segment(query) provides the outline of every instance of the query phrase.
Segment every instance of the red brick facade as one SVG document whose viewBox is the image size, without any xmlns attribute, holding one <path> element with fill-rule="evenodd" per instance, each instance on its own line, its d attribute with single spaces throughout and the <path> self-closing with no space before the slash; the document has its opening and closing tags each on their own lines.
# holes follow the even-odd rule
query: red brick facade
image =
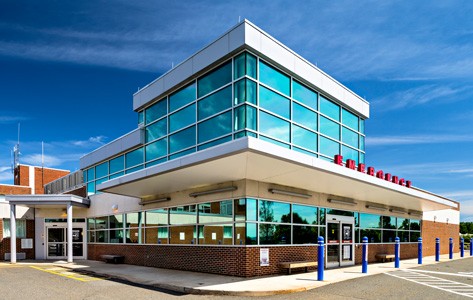
<svg viewBox="0 0 473 300">
<path fill-rule="evenodd" d="M 427 221 L 423 221 L 422 233 L 423 245 L 423 250 L 424 256 L 431 256 L 435 255 L 435 238 L 440 238 L 440 254 L 447 254 L 449 251 L 449 237 L 453 238 L 454 246 L 454 252 L 459 252 L 459 224 L 449 224 L 437 222 Z"/>
<path fill-rule="evenodd" d="M 0 185 L 0 195 L 18 195 L 31 194 L 31 188 L 26 186 L 5 185 L 4 185 Z"/>
<path fill-rule="evenodd" d="M 3 221 L 4 220 L 0 219 L 0 260 L 4 260 L 5 256 L 5 253 L 10 253 L 10 238 L 3 238 Z M 34 242 L 33 243 L 33 249 L 21 249 L 21 238 L 17 238 L 17 253 L 26 253 L 26 259 L 35 259 L 35 255 Z M 26 220 L 26 237 L 34 240 L 35 232 L 35 227 L 34 220 Z"/>
<path fill-rule="evenodd" d="M 37 167 L 31 167 L 34 168 L 35 188 L 35 194 L 44 194 L 44 185 L 69 174 L 69 171 Z M 26 186 L 26 187 L 30 185 L 30 178 L 29 168 L 32 166 L 20 165 L 15 169 L 14 173 L 15 177 L 14 180 L 14 184 L 20 186 Z M 30 192 L 26 194 L 30 194 Z"/>
</svg>

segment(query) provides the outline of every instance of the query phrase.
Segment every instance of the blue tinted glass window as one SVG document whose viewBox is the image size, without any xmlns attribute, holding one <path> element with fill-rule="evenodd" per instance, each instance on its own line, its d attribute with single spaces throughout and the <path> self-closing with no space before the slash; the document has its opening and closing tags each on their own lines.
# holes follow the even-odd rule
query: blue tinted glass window
<svg viewBox="0 0 473 300">
<path fill-rule="evenodd" d="M 120 156 L 115 158 L 111 160 L 110 161 L 110 174 L 120 171 L 122 171 L 124 168 L 124 156 L 122 155 Z"/>
<path fill-rule="evenodd" d="M 285 148 L 290 149 L 290 145 L 284 143 L 271 138 L 270 138 L 263 136 L 260 135 L 259 138 L 261 140 L 266 141 L 281 147 Z"/>
<path fill-rule="evenodd" d="M 232 94 L 231 85 L 217 92 L 198 101 L 198 121 L 206 118 L 228 108 L 232 106 Z"/>
<path fill-rule="evenodd" d="M 158 139 L 163 136 L 167 135 L 167 119 L 165 118 L 161 120 L 150 125 L 146 127 L 146 142 L 149 142 Z"/>
<path fill-rule="evenodd" d="M 334 122 L 329 119 L 322 116 L 320 116 L 320 128 L 319 130 L 321 133 L 338 140 L 340 140 L 340 126 L 339 124 Z"/>
<path fill-rule="evenodd" d="M 359 162 L 361 163 L 365 163 L 365 154 L 360 152 L 359 157 Z"/>
<path fill-rule="evenodd" d="M 143 148 L 139 148 L 137 149 L 125 154 L 125 162 L 126 168 L 129 168 L 143 163 L 144 157 Z"/>
<path fill-rule="evenodd" d="M 320 112 L 337 121 L 340 121 L 340 106 L 327 99 L 322 96 L 320 96 Z"/>
<path fill-rule="evenodd" d="M 358 142 L 359 138 L 358 134 L 351 130 L 344 127 L 342 127 L 342 141 L 347 144 L 354 147 L 358 148 Z"/>
<path fill-rule="evenodd" d="M 198 142 L 201 143 L 223 135 L 231 133 L 232 129 L 232 115 L 231 111 L 225 113 L 212 118 L 198 124 Z"/>
<path fill-rule="evenodd" d="M 139 113 L 138 111 L 138 124 L 140 124 L 144 123 L 144 111 L 140 111 Z"/>
<path fill-rule="evenodd" d="M 83 182 L 87 182 L 88 181 L 87 178 L 87 171 L 83 171 Z"/>
<path fill-rule="evenodd" d="M 189 128 L 172 135 L 169 138 L 169 145 L 170 153 L 171 153 L 187 148 L 196 144 L 196 137 L 195 126 L 193 126 Z"/>
<path fill-rule="evenodd" d="M 88 169 L 87 172 L 87 177 L 88 181 L 94 180 L 95 178 L 95 168 L 91 167 L 93 168 Z"/>
<path fill-rule="evenodd" d="M 196 122 L 196 119 L 195 104 L 193 104 L 169 116 L 169 132 L 173 132 L 179 129 Z"/>
<path fill-rule="evenodd" d="M 234 61 L 235 62 L 234 69 L 234 78 L 236 79 L 241 77 L 245 75 L 247 75 L 253 78 L 256 78 L 256 57 L 250 54 L 245 52 L 236 57 Z"/>
<path fill-rule="evenodd" d="M 305 126 L 311 129 L 316 131 L 317 129 L 317 113 L 314 112 L 294 102 L 293 103 L 293 121 Z"/>
<path fill-rule="evenodd" d="M 94 194 L 95 192 L 95 181 L 88 183 L 87 186 L 87 194 L 90 195 Z"/>
<path fill-rule="evenodd" d="M 169 110 L 170 112 L 175 110 L 195 100 L 196 98 L 196 91 L 195 84 L 193 83 L 182 89 L 171 95 L 170 94 L 169 101 Z"/>
<path fill-rule="evenodd" d="M 259 66 L 260 70 L 260 81 L 288 96 L 290 95 L 290 78 L 284 74 L 260 60 Z"/>
<path fill-rule="evenodd" d="M 149 107 L 145 111 L 146 124 L 148 124 L 153 121 L 158 119 L 167 114 L 167 108 L 166 99 L 163 99 Z"/>
<path fill-rule="evenodd" d="M 95 169 L 96 178 L 100 178 L 108 175 L 108 162 L 105 162 L 100 164 L 95 167 L 96 171 Z"/>
<path fill-rule="evenodd" d="M 139 166 L 128 169 L 125 172 L 125 174 L 127 174 L 135 172 L 144 168 L 144 166 L 143 165 L 139 165 Z"/>
<path fill-rule="evenodd" d="M 360 118 L 359 123 L 359 131 L 364 134 L 365 132 L 365 120 L 364 120 Z"/>
<path fill-rule="evenodd" d="M 145 148 L 146 161 L 149 161 L 165 155 L 167 154 L 167 142 L 166 138 L 160 140 L 153 143 L 147 145 Z"/>
<path fill-rule="evenodd" d="M 381 223 L 382 218 L 380 215 L 361 213 L 360 214 L 360 228 L 381 228 L 382 222 Z"/>
<path fill-rule="evenodd" d="M 234 103 L 237 104 L 245 102 L 249 102 L 253 104 L 256 104 L 256 96 L 257 98 L 256 91 L 256 84 L 253 80 L 243 79 L 235 83 L 234 88 Z"/>
<path fill-rule="evenodd" d="M 113 179 L 124 175 L 124 172 L 122 171 L 120 172 L 118 172 L 109 176 L 109 179 Z"/>
<path fill-rule="evenodd" d="M 360 141 L 360 145 L 359 149 L 363 151 L 365 150 L 365 137 L 360 135 L 359 138 L 360 138 L 359 143 Z"/>
<path fill-rule="evenodd" d="M 304 224 L 310 224 L 314 225 L 318 224 L 317 220 L 318 218 L 318 210 L 316 207 L 301 205 L 294 204 L 292 213 L 293 215 L 293 223 Z"/>
<path fill-rule="evenodd" d="M 357 131 L 358 131 L 359 127 L 359 122 L 358 117 L 354 114 L 343 108 L 342 111 L 342 124 L 343 124 Z"/>
<path fill-rule="evenodd" d="M 313 151 L 317 151 L 317 134 L 314 133 L 301 127 L 294 125 L 293 126 L 293 144 L 306 148 Z"/>
<path fill-rule="evenodd" d="M 339 143 L 336 142 L 324 137 L 320 136 L 320 145 L 319 152 L 332 158 L 337 154 L 340 154 L 340 150 Z"/>
<path fill-rule="evenodd" d="M 195 152 L 195 148 L 191 148 L 189 149 L 172 155 L 171 154 L 169 158 L 170 160 L 173 159 L 184 156 L 185 155 L 191 154 L 191 153 Z"/>
<path fill-rule="evenodd" d="M 198 150 L 202 150 L 205 149 L 218 145 L 232 140 L 232 137 L 230 136 L 226 136 L 228 137 L 221 138 L 208 143 L 203 144 L 198 147 Z"/>
<path fill-rule="evenodd" d="M 264 222 L 290 223 L 290 204 L 271 201 L 261 200 L 259 202 L 259 221 Z"/>
<path fill-rule="evenodd" d="M 318 101 L 317 97 L 317 93 L 316 93 L 305 86 L 301 84 L 296 81 L 293 81 L 293 98 L 316 110 L 318 109 L 317 103 Z"/>
<path fill-rule="evenodd" d="M 260 85 L 259 94 L 259 100 L 260 106 L 285 118 L 290 118 L 290 100 Z"/>
<path fill-rule="evenodd" d="M 290 132 L 290 123 L 262 111 L 261 110 L 259 116 L 260 120 L 259 125 L 260 126 L 259 130 L 261 134 L 262 133 L 270 136 L 284 141 L 289 142 Z"/>
<path fill-rule="evenodd" d="M 347 159 L 351 159 L 354 160 L 358 165 L 358 151 L 348 147 L 344 146 L 342 146 L 342 155 L 345 161 Z"/>
<path fill-rule="evenodd" d="M 231 60 L 225 64 L 212 71 L 206 75 L 198 79 L 198 97 L 201 97 L 224 85 L 228 83 L 232 80 L 232 67 Z"/>
<path fill-rule="evenodd" d="M 251 129 L 256 130 L 257 119 L 256 114 L 256 108 L 246 105 L 236 107 L 234 116 L 235 120 L 235 131 L 236 131 L 247 128 Z"/>
</svg>

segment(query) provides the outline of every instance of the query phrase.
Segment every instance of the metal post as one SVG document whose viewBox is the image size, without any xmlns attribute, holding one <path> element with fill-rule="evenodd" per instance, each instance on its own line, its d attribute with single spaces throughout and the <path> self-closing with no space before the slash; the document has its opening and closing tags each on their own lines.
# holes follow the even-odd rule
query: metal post
<svg viewBox="0 0 473 300">
<path fill-rule="evenodd" d="M 14 204 L 10 204 L 10 262 L 14 265 L 17 261 L 16 257 L 17 259 L 16 253 L 17 255 L 16 242 L 16 205 Z"/>
<path fill-rule="evenodd" d="M 72 217 L 73 219 L 72 212 L 73 212 L 71 203 L 68 203 L 67 206 L 67 262 L 72 264 L 73 260 L 73 250 L 72 225 Z"/>
<path fill-rule="evenodd" d="M 422 264 L 423 254 L 422 243 L 422 239 L 420 236 L 418 239 L 418 264 Z"/>
<path fill-rule="evenodd" d="M 460 241 L 460 251 L 461 257 L 464 257 L 464 238 L 461 238 Z"/>
<path fill-rule="evenodd" d="M 317 280 L 319 281 L 323 281 L 324 279 L 324 259 L 325 261 L 324 254 L 324 238 L 321 236 L 319 236 L 318 239 L 318 263 Z"/>
<path fill-rule="evenodd" d="M 453 259 L 453 238 L 449 238 L 449 259 Z"/>
<path fill-rule="evenodd" d="M 362 240 L 362 273 L 367 273 L 368 267 L 368 239 L 365 235 Z"/>
<path fill-rule="evenodd" d="M 399 268 L 400 266 L 400 239 L 401 238 L 397 237 L 395 239 L 395 268 Z"/>
<path fill-rule="evenodd" d="M 440 261 L 440 238 L 436 238 L 436 246 L 435 250 L 436 248 L 435 257 L 435 261 Z"/>
</svg>

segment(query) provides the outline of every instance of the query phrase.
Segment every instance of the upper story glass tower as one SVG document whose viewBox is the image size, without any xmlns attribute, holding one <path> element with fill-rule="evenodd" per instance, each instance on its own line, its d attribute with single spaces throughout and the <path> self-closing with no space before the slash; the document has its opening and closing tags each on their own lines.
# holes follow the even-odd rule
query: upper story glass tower
<svg viewBox="0 0 473 300">
<path fill-rule="evenodd" d="M 368 115 L 368 103 L 352 92 L 247 21 L 244 21 L 228 32 L 222 37 L 135 94 L 134 107 L 138 114 L 140 141 L 123 145 L 118 151 L 99 150 L 88 157 L 83 165 L 84 177 L 89 195 L 95 193 L 97 185 L 105 181 L 221 144 L 247 136 L 264 140 L 282 147 L 327 160 L 333 160 L 334 155 L 339 154 L 358 163 L 365 163 L 365 145 L 364 122 Z M 226 37 L 228 44 L 223 54 L 210 51 Z M 244 35 L 240 46 L 236 42 L 233 50 L 229 48 L 233 39 L 242 39 L 238 35 L 243 29 Z M 256 34 L 264 34 L 262 38 L 253 45 Z M 273 43 L 272 48 L 264 47 L 267 38 Z M 191 73 L 183 70 L 192 62 Z"/>
</svg>

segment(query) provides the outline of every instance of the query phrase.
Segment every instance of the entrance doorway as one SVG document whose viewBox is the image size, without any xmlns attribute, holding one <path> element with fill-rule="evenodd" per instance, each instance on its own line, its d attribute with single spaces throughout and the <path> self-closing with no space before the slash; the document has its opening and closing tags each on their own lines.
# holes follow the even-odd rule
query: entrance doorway
<svg viewBox="0 0 473 300">
<path fill-rule="evenodd" d="M 46 245 L 47 259 L 67 259 L 67 225 L 62 223 L 55 224 L 51 223 L 46 225 Z M 84 237 L 85 231 L 85 224 L 73 224 L 72 234 L 73 246 L 72 244 L 73 258 L 76 259 L 85 259 L 85 241 Z"/>
<path fill-rule="evenodd" d="M 326 262 L 327 268 L 332 268 L 344 266 L 354 265 L 355 262 L 354 257 L 354 218 L 345 216 L 327 215 L 326 234 L 327 239 L 326 244 Z"/>
</svg>

